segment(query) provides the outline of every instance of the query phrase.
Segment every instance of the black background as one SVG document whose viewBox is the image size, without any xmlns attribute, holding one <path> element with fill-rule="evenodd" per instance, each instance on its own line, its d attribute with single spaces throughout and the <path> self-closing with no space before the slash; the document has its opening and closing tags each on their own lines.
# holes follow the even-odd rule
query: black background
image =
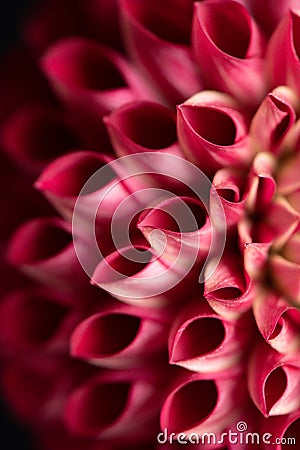
<svg viewBox="0 0 300 450">
<path fill-rule="evenodd" d="M 0 50 L 2 55 L 7 50 L 12 43 L 17 42 L 22 22 L 31 9 L 38 0 L 0 0 Z M 0 450 L 31 450 L 32 447 L 28 433 L 16 420 L 10 412 L 0 396 Z"/>
</svg>

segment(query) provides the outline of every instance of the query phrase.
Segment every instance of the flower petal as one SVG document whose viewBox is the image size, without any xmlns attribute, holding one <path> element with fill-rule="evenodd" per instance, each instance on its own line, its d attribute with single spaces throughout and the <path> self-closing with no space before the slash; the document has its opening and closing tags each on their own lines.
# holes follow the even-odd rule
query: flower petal
<svg viewBox="0 0 300 450">
<path fill-rule="evenodd" d="M 234 166 L 241 167 L 246 165 L 250 161 L 251 151 L 248 144 L 247 133 L 247 125 L 246 120 L 237 108 L 233 100 L 227 95 L 210 91 L 204 91 L 195 95 L 182 104 L 177 107 L 177 130 L 179 142 L 188 159 L 198 166 L 208 175 L 213 175 L 216 169 L 226 166 Z"/>
<path fill-rule="evenodd" d="M 263 60 L 265 45 L 264 38 L 254 21 L 245 7 L 239 3 L 228 0 L 220 2 L 199 2 L 195 4 L 192 34 L 193 47 L 201 74 L 209 87 L 229 93 L 243 103 L 255 105 L 261 100 L 266 88 L 263 73 Z"/>
</svg>

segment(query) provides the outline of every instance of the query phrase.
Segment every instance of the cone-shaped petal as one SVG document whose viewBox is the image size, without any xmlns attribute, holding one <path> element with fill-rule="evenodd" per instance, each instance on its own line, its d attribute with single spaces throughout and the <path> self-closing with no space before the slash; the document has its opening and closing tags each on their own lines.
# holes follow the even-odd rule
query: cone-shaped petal
<svg viewBox="0 0 300 450">
<path fill-rule="evenodd" d="M 247 274 L 243 272 L 243 264 L 240 257 L 226 250 L 215 271 L 212 275 L 205 283 L 204 295 L 211 307 L 218 313 L 225 316 L 234 317 L 247 310 L 251 307 L 253 299 L 253 292 L 252 285 Z"/>
<path fill-rule="evenodd" d="M 151 245 L 153 250 L 166 265 L 176 264 L 173 268 L 181 273 L 184 270 L 190 270 L 197 258 L 202 260 L 207 256 L 211 243 L 211 235 L 212 231 L 208 214 L 203 204 L 198 200 L 185 197 L 174 197 L 158 204 L 153 208 L 142 214 L 137 226 L 142 232 Z"/>
<path fill-rule="evenodd" d="M 148 0 L 141 2 L 137 0 L 121 0 L 122 19 L 125 41 L 130 55 L 137 65 L 145 72 L 146 76 L 153 85 L 154 92 L 158 90 L 160 98 L 172 104 L 178 103 L 201 89 L 201 84 L 189 45 L 190 30 L 192 15 L 192 5 L 188 2 L 177 0 L 175 6 L 173 1 L 167 0 L 163 4 L 157 0 Z"/>
<path fill-rule="evenodd" d="M 214 375 L 208 374 L 192 373 L 185 370 L 169 387 L 169 392 L 164 402 L 161 412 L 160 421 L 161 429 L 167 429 L 169 433 L 185 433 L 189 435 L 192 433 L 202 434 L 203 432 L 219 434 L 224 428 L 230 425 L 234 419 L 239 413 L 239 406 L 244 400 L 242 394 L 237 401 L 236 394 L 243 384 L 240 377 L 236 378 L 223 372 Z"/>
<path fill-rule="evenodd" d="M 48 290 L 35 288 L 29 288 L 27 289 L 13 292 L 3 299 L 0 309 L 1 337 L 2 346 L 5 353 L 22 351 L 24 353 L 33 351 L 54 352 L 65 353 L 68 349 L 68 341 L 71 333 L 74 327 L 82 317 L 78 312 L 70 310 L 67 304 L 63 304 L 62 297 Z"/>
<path fill-rule="evenodd" d="M 123 438 L 124 440 L 139 436 L 140 441 L 149 438 L 154 431 L 155 417 L 158 411 L 160 402 L 160 393 L 154 375 L 142 370 L 125 371 L 108 371 L 90 379 L 72 393 L 65 405 L 64 417 L 68 428 L 74 435 L 85 437 L 94 437 L 110 439 Z"/>
<path fill-rule="evenodd" d="M 244 166 L 250 161 L 251 153 L 247 136 L 247 124 L 245 119 L 241 113 L 237 108 L 233 99 L 227 95 L 211 91 L 204 91 L 193 96 L 178 107 L 177 112 L 177 129 L 179 142 L 188 159 L 198 166 L 208 175 L 213 175 L 216 169 L 226 166 L 235 166 L 239 167 Z"/>
<path fill-rule="evenodd" d="M 257 326 L 265 340 L 276 350 L 281 353 L 290 353 L 299 352 L 300 348 L 300 313 L 297 309 L 292 307 L 283 297 L 276 293 L 269 291 L 261 290 L 255 298 L 253 305 L 253 310 Z"/>
<path fill-rule="evenodd" d="M 280 354 L 263 341 L 257 344 L 250 361 L 248 373 L 248 382 L 249 392 L 253 401 L 265 417 L 277 415 L 287 414 L 299 408 L 300 404 L 299 390 L 300 386 L 299 373 L 300 369 L 298 356 Z"/>
<path fill-rule="evenodd" d="M 128 104 L 111 113 L 110 115 L 105 117 L 105 122 L 114 148 L 117 155 L 121 156 L 146 151 L 163 151 L 174 154 L 181 155 L 178 147 L 176 131 L 176 124 L 174 112 L 160 104 L 148 101 L 136 101 Z"/>
<path fill-rule="evenodd" d="M 225 214 L 227 228 L 234 226 L 243 217 L 245 205 L 244 186 L 243 187 L 244 181 L 239 171 L 229 168 L 218 170 L 213 178 L 212 185 L 219 197 Z"/>
<path fill-rule="evenodd" d="M 49 217 L 47 218 L 37 218 L 27 222 L 18 228 L 13 235 L 9 247 L 8 258 L 11 263 L 29 276 L 41 283 L 44 283 L 54 288 L 65 290 L 75 290 L 84 285 L 87 281 L 86 276 L 78 261 L 72 241 L 69 226 L 59 218 Z"/>
<path fill-rule="evenodd" d="M 277 436 L 281 443 L 275 443 L 271 446 L 276 450 L 282 450 L 288 446 L 293 445 L 299 441 L 300 437 L 300 409 L 298 409 L 291 413 L 286 415 L 276 416 L 271 417 L 262 421 L 261 429 L 263 433 L 267 433 L 271 436 Z M 267 442 L 262 445 L 262 450 L 269 450 L 272 440 L 267 438 Z M 284 442 L 288 442 L 288 444 L 284 445 Z"/>
<path fill-rule="evenodd" d="M 244 103 L 255 105 L 261 100 L 266 88 L 263 73 L 263 59 L 265 48 L 265 42 L 259 29 L 247 10 L 244 6 L 234 1 L 228 0 L 220 2 L 215 1 L 207 2 L 199 2 L 195 4 L 192 37 L 193 45 L 198 65 L 202 76 L 209 87 L 227 92 Z"/>
<path fill-rule="evenodd" d="M 167 340 L 168 326 L 168 320 L 161 315 L 150 310 L 110 301 L 110 303 L 99 312 L 90 316 L 79 324 L 75 329 L 70 339 L 71 351 L 72 355 L 86 360 L 93 364 L 110 368 L 120 368 L 133 367 L 143 363 L 151 357 L 164 349 Z M 145 355 L 145 348 L 147 348 L 147 352 Z"/>
<path fill-rule="evenodd" d="M 255 151 L 269 151 L 276 154 L 284 137 L 295 121 L 295 112 L 293 106 L 296 102 L 295 95 L 291 89 L 282 86 L 277 88 L 266 96 L 256 112 L 252 120 L 250 130 L 251 141 Z"/>
<path fill-rule="evenodd" d="M 300 81 L 299 83 L 300 65 L 299 57 L 300 51 L 300 40 L 299 27 L 300 19 L 299 10 L 290 11 L 286 14 L 278 25 L 269 42 L 267 54 L 267 69 L 270 83 L 272 87 L 280 85 L 286 85 L 292 88 L 299 97 L 300 93 Z"/>
<path fill-rule="evenodd" d="M 184 307 L 175 320 L 172 326 L 169 337 L 169 353 L 170 363 L 179 365 L 189 370 L 199 372 L 208 372 L 221 371 L 226 369 L 239 361 L 246 344 L 247 338 L 250 328 L 250 321 L 245 317 L 239 320 L 233 320 L 225 319 L 210 308 L 204 298 L 197 298 Z"/>
<path fill-rule="evenodd" d="M 21 108 L 9 118 L 1 132 L 1 140 L 3 148 L 11 158 L 17 162 L 21 167 L 35 175 L 49 163 L 54 158 L 78 148 L 82 145 L 82 141 L 71 125 L 61 113 L 61 112 L 52 108 L 36 104 Z"/>
</svg>

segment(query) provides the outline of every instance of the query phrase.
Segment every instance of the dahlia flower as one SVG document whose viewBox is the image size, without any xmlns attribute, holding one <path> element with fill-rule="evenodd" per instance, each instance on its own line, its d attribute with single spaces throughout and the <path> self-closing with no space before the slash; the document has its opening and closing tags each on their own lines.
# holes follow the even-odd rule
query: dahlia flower
<svg viewBox="0 0 300 450">
<path fill-rule="evenodd" d="M 227 450 L 256 448 L 280 450 L 300 443 L 300 20 L 299 1 L 291 0 L 47 0 L 38 2 L 22 29 L 22 41 L 2 57 L 0 123 L 2 204 L 0 334 L 2 395 L 17 418 L 30 430 L 36 450 L 156 450 L 182 447 Z"/>
</svg>

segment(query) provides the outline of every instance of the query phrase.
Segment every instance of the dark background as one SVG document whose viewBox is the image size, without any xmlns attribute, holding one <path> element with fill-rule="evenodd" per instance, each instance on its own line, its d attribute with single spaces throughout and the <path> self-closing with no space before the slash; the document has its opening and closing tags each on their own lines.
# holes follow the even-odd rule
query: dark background
<svg viewBox="0 0 300 450">
<path fill-rule="evenodd" d="M 34 4 L 42 0 L 0 0 L 0 49 L 1 55 L 13 43 L 19 39 L 19 32 L 22 21 L 30 11 Z M 0 396 L 0 450 L 31 450 L 30 438 L 27 431 L 18 423 L 9 410 Z"/>
</svg>

